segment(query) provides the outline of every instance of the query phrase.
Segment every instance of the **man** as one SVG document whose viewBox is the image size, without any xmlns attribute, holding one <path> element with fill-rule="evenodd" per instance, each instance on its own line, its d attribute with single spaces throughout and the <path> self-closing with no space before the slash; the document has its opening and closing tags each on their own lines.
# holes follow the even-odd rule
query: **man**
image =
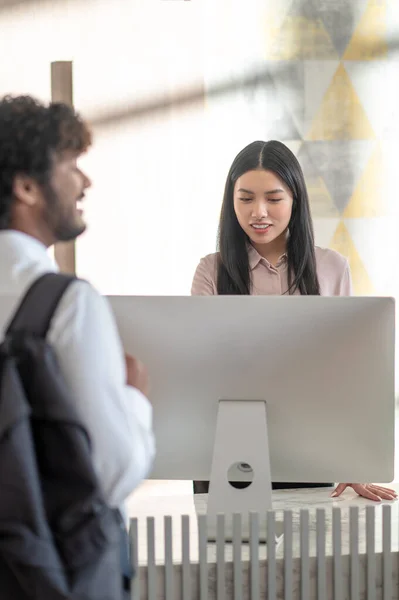
<svg viewBox="0 0 399 600">
<path fill-rule="evenodd" d="M 91 135 L 87 126 L 71 108 L 62 104 L 43 105 L 29 96 L 3 98 L 0 102 L 0 295 L 2 299 L 0 314 L 0 330 L 3 336 L 12 316 L 28 287 L 42 274 L 57 269 L 46 250 L 55 243 L 73 240 L 83 233 L 86 227 L 81 206 L 91 182 L 78 166 L 78 158 L 91 146 Z M 79 416 L 91 437 L 94 466 L 106 500 L 113 507 L 120 507 L 128 496 L 146 476 L 152 464 L 154 449 L 152 426 L 152 409 L 146 397 L 148 382 L 145 368 L 134 358 L 124 356 L 114 320 L 106 301 L 87 282 L 77 281 L 70 285 L 61 301 L 51 324 L 48 340 L 53 347 Z"/>
</svg>

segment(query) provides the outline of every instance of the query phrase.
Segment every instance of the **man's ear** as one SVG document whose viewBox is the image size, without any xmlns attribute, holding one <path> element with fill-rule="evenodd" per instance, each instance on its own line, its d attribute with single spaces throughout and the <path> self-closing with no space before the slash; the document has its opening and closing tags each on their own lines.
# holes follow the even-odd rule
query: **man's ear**
<svg viewBox="0 0 399 600">
<path fill-rule="evenodd" d="M 13 187 L 13 195 L 17 201 L 24 204 L 28 206 L 33 206 L 38 203 L 39 195 L 39 187 L 37 182 L 33 178 L 23 174 L 19 174 L 14 178 Z"/>
</svg>

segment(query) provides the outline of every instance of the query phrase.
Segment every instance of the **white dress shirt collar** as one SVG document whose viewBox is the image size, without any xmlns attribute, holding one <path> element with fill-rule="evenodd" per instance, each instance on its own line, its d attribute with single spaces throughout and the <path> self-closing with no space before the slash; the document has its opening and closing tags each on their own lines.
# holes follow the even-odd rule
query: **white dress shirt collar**
<svg viewBox="0 0 399 600">
<path fill-rule="evenodd" d="M 58 270 L 58 267 L 50 254 L 50 252 L 42 242 L 31 236 L 15 230 L 2 230 L 0 233 L 0 263 L 40 262 L 45 267 L 52 271 Z"/>
</svg>

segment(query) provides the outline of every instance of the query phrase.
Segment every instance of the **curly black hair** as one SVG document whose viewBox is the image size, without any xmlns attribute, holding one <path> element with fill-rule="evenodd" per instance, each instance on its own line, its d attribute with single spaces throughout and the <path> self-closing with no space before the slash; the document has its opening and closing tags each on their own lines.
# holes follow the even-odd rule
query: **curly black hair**
<svg viewBox="0 0 399 600">
<path fill-rule="evenodd" d="M 13 185 L 15 177 L 19 174 L 28 175 L 42 185 L 46 185 L 50 177 L 54 159 L 58 154 L 68 150 L 75 151 L 80 154 L 86 151 L 91 144 L 92 140 L 90 129 L 78 114 L 68 105 L 61 103 L 52 103 L 47 106 L 30 96 L 12 96 L 8 95 L 0 100 L 0 229 L 7 229 L 10 225 L 11 211 L 13 200 Z"/>
</svg>

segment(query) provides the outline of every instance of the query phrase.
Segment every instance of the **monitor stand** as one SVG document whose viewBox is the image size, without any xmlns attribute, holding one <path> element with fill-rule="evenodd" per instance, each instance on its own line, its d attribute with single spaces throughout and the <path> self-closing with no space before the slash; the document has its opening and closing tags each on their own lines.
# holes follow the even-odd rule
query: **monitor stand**
<svg viewBox="0 0 399 600">
<path fill-rule="evenodd" d="M 225 514 L 225 539 L 230 542 L 233 538 L 233 515 L 239 513 L 241 517 L 242 529 L 242 541 L 250 541 L 250 512 L 259 513 L 259 540 L 266 542 L 266 515 L 272 508 L 272 491 L 266 408 L 266 402 L 257 400 L 219 400 L 207 509 L 207 532 L 209 541 L 216 540 L 218 514 Z M 252 480 L 249 486 L 243 489 L 238 489 L 232 486 L 228 479 L 235 480 L 237 473 L 242 473 L 238 477 L 242 480 Z M 282 523 L 276 522 L 274 542 L 280 542 L 283 530 Z"/>
</svg>

